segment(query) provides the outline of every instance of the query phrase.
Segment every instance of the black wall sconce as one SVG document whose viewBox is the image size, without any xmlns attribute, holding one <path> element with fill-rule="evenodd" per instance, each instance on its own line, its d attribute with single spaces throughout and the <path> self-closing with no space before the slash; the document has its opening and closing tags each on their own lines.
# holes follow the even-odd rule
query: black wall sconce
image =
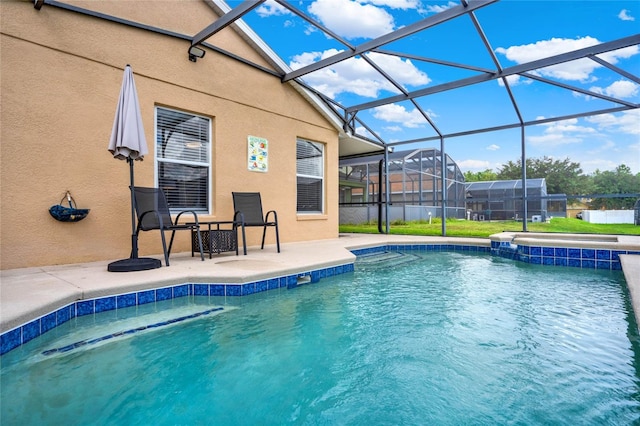
<svg viewBox="0 0 640 426">
<path fill-rule="evenodd" d="M 194 62 L 198 61 L 196 60 L 204 57 L 206 52 L 202 49 L 196 46 L 191 46 L 188 51 L 190 61 Z"/>
</svg>

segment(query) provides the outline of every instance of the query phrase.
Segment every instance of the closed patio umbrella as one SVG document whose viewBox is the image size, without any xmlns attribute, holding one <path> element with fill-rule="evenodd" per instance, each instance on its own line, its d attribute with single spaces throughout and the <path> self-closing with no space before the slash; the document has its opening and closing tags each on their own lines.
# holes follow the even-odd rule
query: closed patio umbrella
<svg viewBox="0 0 640 426">
<path fill-rule="evenodd" d="M 134 161 L 141 161 L 148 152 L 139 103 L 132 70 L 130 65 L 126 65 L 111 136 L 108 149 L 116 159 L 126 160 L 129 165 L 130 177 L 132 237 L 131 238 L 132 248 L 130 257 L 110 263 L 107 271 L 116 272 L 124 272 L 145 270 L 158 268 L 162 265 L 160 260 L 151 258 L 139 258 L 136 231 L 136 217 L 134 209 Z"/>
</svg>

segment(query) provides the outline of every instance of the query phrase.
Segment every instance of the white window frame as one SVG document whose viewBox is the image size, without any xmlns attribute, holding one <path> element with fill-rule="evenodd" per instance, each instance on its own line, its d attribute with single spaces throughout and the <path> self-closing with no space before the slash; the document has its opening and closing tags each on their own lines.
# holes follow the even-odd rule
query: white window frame
<svg viewBox="0 0 640 426">
<path fill-rule="evenodd" d="M 296 196 L 297 206 L 296 210 L 298 215 L 305 215 L 324 214 L 325 208 L 325 175 L 326 163 L 325 161 L 326 145 L 323 143 L 311 141 L 303 138 L 297 138 L 296 145 Z M 300 210 L 298 204 L 298 183 L 299 179 L 318 179 L 321 181 L 320 190 L 321 191 L 320 198 L 320 210 Z M 300 173 L 298 161 L 298 143 L 303 142 L 313 145 L 313 146 L 321 150 L 319 173 L 318 174 Z"/>
<path fill-rule="evenodd" d="M 187 210 L 193 210 L 198 213 L 209 214 L 212 210 L 212 161 L 212 119 L 209 117 L 163 106 L 155 106 L 154 135 L 155 162 L 154 166 L 155 174 L 155 186 L 164 189 L 172 212 Z M 205 126 L 200 125 L 201 137 L 188 136 L 180 132 L 170 137 L 175 137 L 174 144 L 184 143 L 184 149 L 191 149 L 206 150 L 203 156 L 201 152 L 199 160 L 179 158 L 167 158 L 161 151 L 160 141 L 162 137 L 159 120 L 161 119 L 162 111 L 166 111 L 193 117 L 204 120 Z M 187 203 L 173 203 L 172 194 L 167 192 L 164 187 L 166 183 L 161 175 L 161 168 L 169 163 L 178 166 L 206 168 L 204 180 L 205 186 L 204 192 L 200 188 L 200 193 L 204 194 L 207 199 L 203 202 L 191 205 Z M 174 155 L 179 151 L 174 150 Z"/>
</svg>

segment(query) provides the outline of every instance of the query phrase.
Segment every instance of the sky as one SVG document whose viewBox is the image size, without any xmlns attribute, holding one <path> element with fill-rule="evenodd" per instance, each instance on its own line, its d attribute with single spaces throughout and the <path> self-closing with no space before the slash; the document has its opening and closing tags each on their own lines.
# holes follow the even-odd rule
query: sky
<svg viewBox="0 0 640 426">
<path fill-rule="evenodd" d="M 358 56 L 302 77 L 304 81 L 346 107 L 396 95 L 401 92 L 368 64 L 366 59 L 374 62 L 405 89 L 411 91 L 438 85 L 479 74 L 478 69 L 496 70 L 491 53 L 504 68 L 640 33 L 640 1 L 546 0 L 503 0 L 475 10 L 475 16 L 490 45 L 485 46 L 472 19 L 465 15 L 383 46 L 382 49 L 406 55 L 396 56 L 373 52 Z M 242 19 L 294 70 L 348 49 L 345 43 L 356 46 L 457 5 L 460 1 L 388 0 L 294 0 L 290 3 L 332 31 L 342 42 L 324 33 L 276 3 L 269 0 Z M 527 127 L 525 131 L 525 149 L 528 158 L 550 157 L 559 160 L 569 159 L 580 164 L 584 174 L 614 169 L 624 163 L 634 173 L 640 173 L 640 108 L 626 112 L 598 115 Z M 442 134 L 448 134 L 516 123 L 518 119 L 508 91 L 500 81 L 493 81 L 415 99 L 418 105 Z M 509 77 L 511 91 L 525 122 L 614 107 L 619 104 L 521 76 Z M 521 153 L 520 129 L 445 138 L 445 150 L 463 171 L 498 170 L 503 163 L 519 160 Z M 584 59 L 536 70 L 530 74 L 640 105 L 640 85 L 592 60 Z M 389 144 L 432 137 L 438 134 L 413 103 L 405 101 L 360 111 L 357 115 Z M 640 48 L 635 45 L 598 56 L 634 76 L 640 76 Z M 396 145 L 395 150 L 440 147 L 440 141 Z M 414 56 L 465 65 L 475 70 L 421 61 Z M 360 135 L 372 136 L 365 128 L 359 128 Z M 237 6 L 238 1 L 228 1 L 231 7 Z"/>
</svg>

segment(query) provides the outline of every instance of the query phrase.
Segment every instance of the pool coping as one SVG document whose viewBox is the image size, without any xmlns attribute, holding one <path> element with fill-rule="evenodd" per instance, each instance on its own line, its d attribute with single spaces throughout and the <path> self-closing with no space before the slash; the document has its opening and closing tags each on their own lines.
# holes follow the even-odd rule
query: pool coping
<svg viewBox="0 0 640 426">
<path fill-rule="evenodd" d="M 264 251 L 251 246 L 248 256 L 223 254 L 202 262 L 185 253 L 172 256 L 172 267 L 131 273 L 109 273 L 106 268 L 107 262 L 103 262 L 1 271 L 0 292 L 0 353 L 5 353 L 14 348 L 16 339 L 22 344 L 79 314 L 86 315 L 106 310 L 175 297 L 195 295 L 241 296 L 272 289 L 295 286 L 303 282 L 316 282 L 325 277 L 352 271 L 356 256 L 370 251 L 406 248 L 429 250 L 483 252 L 500 255 L 499 246 L 507 241 L 513 244 L 514 236 L 495 234 L 491 239 L 357 234 L 341 234 L 341 238 L 308 242 L 282 244 L 282 253 L 276 253 L 274 247 L 266 247 Z M 630 236 L 614 244 L 610 249 L 630 250 L 635 254 L 619 254 L 619 263 L 628 285 L 636 318 L 640 320 L 640 237 Z M 546 238 L 536 239 L 534 233 L 518 240 L 523 248 L 525 244 L 542 244 L 556 239 Z M 582 248 L 591 249 L 590 243 L 582 241 Z"/>
</svg>

